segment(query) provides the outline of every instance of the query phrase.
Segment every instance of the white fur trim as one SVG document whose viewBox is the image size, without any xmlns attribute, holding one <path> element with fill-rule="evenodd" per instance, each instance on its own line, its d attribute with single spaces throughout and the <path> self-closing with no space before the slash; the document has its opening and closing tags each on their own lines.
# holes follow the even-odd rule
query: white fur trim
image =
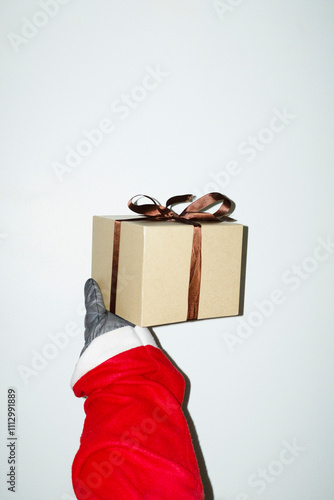
<svg viewBox="0 0 334 500">
<path fill-rule="evenodd" d="M 157 346 L 152 335 L 148 329 L 137 326 L 133 327 L 129 326 L 125 326 L 103 334 L 94 339 L 81 356 L 78 361 L 74 370 L 71 381 L 71 386 L 72 388 L 80 378 L 91 370 L 112 357 L 123 352 L 136 347 L 150 345 L 157 347 Z"/>
</svg>

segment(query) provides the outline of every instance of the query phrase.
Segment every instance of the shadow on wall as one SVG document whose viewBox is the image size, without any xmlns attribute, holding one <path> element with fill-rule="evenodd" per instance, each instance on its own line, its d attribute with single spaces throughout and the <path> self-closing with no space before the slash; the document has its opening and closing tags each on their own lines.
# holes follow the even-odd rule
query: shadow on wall
<svg viewBox="0 0 334 500">
<path fill-rule="evenodd" d="M 173 365 L 182 375 L 185 381 L 185 393 L 182 408 L 184 414 L 189 428 L 198 464 L 203 485 L 204 493 L 205 500 L 214 500 L 213 489 L 209 478 L 205 461 L 200 445 L 196 429 L 193 421 L 187 408 L 189 400 L 191 384 L 188 377 L 163 348 L 160 343 L 159 340 L 153 330 L 149 328 L 158 346 Z"/>
</svg>

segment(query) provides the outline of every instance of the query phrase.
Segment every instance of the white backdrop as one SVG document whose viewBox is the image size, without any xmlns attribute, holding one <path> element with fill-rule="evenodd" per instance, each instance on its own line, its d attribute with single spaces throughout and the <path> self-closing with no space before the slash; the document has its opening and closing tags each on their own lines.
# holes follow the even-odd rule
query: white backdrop
<svg viewBox="0 0 334 500">
<path fill-rule="evenodd" d="M 5 478 L 9 470 L 7 440 L 7 389 L 14 386 L 17 395 L 16 498 L 21 500 L 74 500 L 70 474 L 71 463 L 77 448 L 84 417 L 82 405 L 70 392 L 69 379 L 83 343 L 83 284 L 90 274 L 92 215 L 128 213 L 127 200 L 137 193 L 147 193 L 163 202 L 170 196 L 191 192 L 198 196 L 209 191 L 222 191 L 236 202 L 235 218 L 250 228 L 244 318 L 216 319 L 154 328 L 161 344 L 191 381 L 188 409 L 195 426 L 211 486 L 207 485 L 207 500 L 330 500 L 334 499 L 333 367 L 333 279 L 334 273 L 333 188 L 333 35 L 334 4 L 329 0 L 220 0 L 113 0 L 28 0 L 21 2 L 1 0 L 1 168 L 2 172 L 0 234 L 1 276 L 1 360 L 0 499 L 13 498 Z"/>
</svg>

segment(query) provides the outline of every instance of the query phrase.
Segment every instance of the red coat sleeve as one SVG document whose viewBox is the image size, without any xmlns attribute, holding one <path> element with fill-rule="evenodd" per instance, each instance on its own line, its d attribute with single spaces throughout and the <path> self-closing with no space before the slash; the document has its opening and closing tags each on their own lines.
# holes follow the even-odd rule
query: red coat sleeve
<svg viewBox="0 0 334 500">
<path fill-rule="evenodd" d="M 76 396 L 86 397 L 85 406 L 86 416 L 79 449 L 73 462 L 72 473 L 73 486 L 77 498 L 81 500 L 104 499 L 127 500 L 204 499 L 203 488 L 189 430 L 181 406 L 183 400 L 185 384 L 182 376 L 158 348 L 149 345 L 134 348 L 114 356 L 88 372 L 77 381 L 73 389 Z"/>
</svg>

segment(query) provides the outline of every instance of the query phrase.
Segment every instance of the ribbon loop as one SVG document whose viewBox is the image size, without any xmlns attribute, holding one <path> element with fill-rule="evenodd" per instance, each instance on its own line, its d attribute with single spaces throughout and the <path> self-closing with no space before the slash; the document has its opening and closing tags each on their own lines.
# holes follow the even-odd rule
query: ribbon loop
<svg viewBox="0 0 334 500">
<path fill-rule="evenodd" d="M 193 195 L 191 194 L 187 194 L 183 195 L 180 195 L 174 196 L 168 199 L 166 203 L 166 206 L 169 207 L 173 205 L 190 201 L 193 199 Z"/>
<path fill-rule="evenodd" d="M 173 205 L 190 201 L 193 199 L 193 195 L 189 194 L 174 196 L 168 199 L 165 206 L 161 205 L 158 201 L 151 197 L 146 195 L 137 195 L 130 199 L 127 206 L 133 211 L 146 217 L 153 218 L 157 220 L 173 220 L 181 222 L 192 223 L 195 227 L 197 222 L 210 221 L 220 222 L 225 221 L 230 222 L 236 220 L 229 217 L 228 214 L 232 213 L 234 209 L 234 204 L 230 199 L 218 192 L 214 192 L 204 195 L 191 203 L 179 214 L 170 208 Z M 138 205 L 134 199 L 139 197 L 145 197 L 153 202 L 150 204 Z M 215 213 L 206 212 L 206 210 L 220 202 L 222 204 Z"/>
</svg>

